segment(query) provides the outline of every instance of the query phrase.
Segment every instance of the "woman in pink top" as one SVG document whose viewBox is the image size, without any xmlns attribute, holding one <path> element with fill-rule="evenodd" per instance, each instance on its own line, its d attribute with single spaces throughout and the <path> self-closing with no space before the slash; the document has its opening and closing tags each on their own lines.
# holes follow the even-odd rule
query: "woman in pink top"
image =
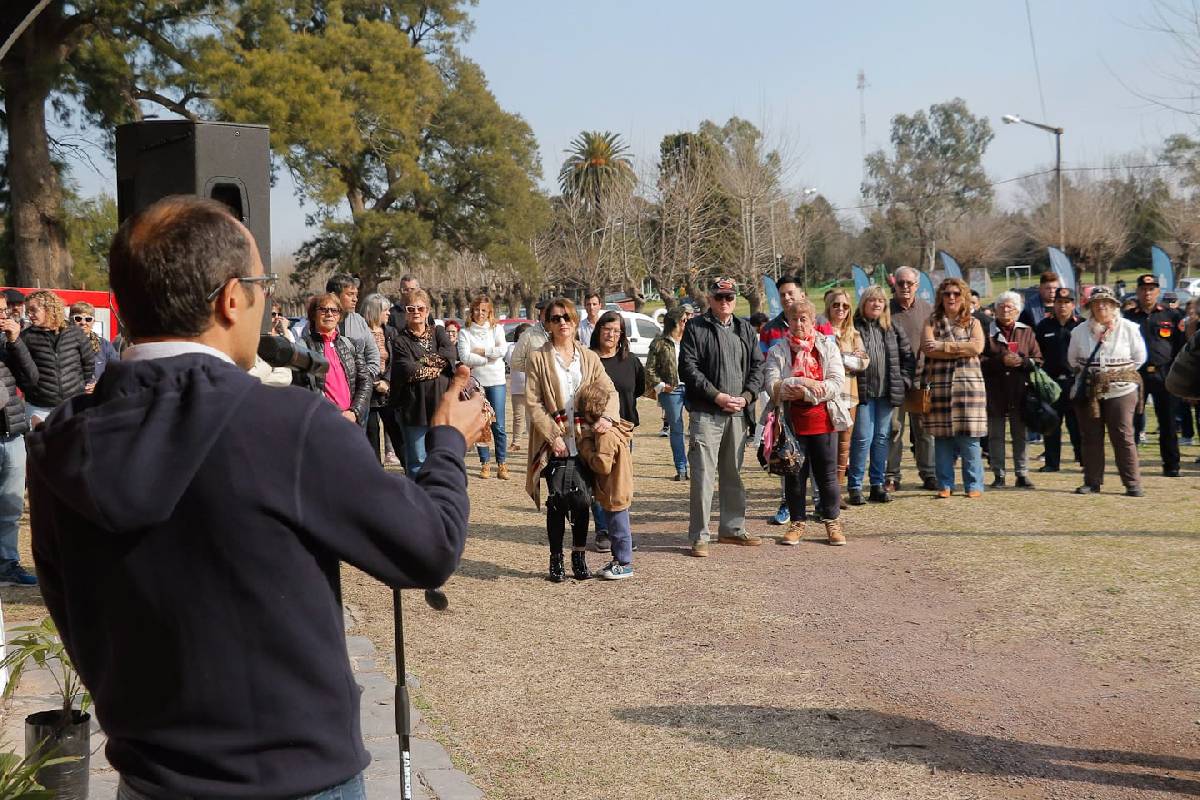
<svg viewBox="0 0 1200 800">
<path fill-rule="evenodd" d="M 359 352 L 352 341 L 339 333 L 338 326 L 342 311 L 338 296 L 332 293 L 323 293 L 313 298 L 307 307 L 308 325 L 303 337 L 304 343 L 313 351 L 324 356 L 329 363 L 329 370 L 324 376 L 316 378 L 316 388 L 340 410 L 346 419 L 360 425 L 365 423 L 373 387 L 363 354 Z"/>
</svg>

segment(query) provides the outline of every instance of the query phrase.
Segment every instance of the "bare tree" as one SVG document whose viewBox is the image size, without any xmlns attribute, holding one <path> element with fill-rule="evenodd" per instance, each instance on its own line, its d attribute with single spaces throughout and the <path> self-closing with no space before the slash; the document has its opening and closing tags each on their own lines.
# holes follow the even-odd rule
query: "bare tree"
<svg viewBox="0 0 1200 800">
<path fill-rule="evenodd" d="M 1063 186 L 1064 236 L 1066 253 L 1075 264 L 1077 280 L 1081 280 L 1084 272 L 1091 268 L 1096 284 L 1106 283 L 1113 262 L 1129 251 L 1134 233 L 1130 208 L 1124 196 L 1107 183 L 1081 181 Z M 1058 246 L 1057 208 L 1048 199 L 1048 184 L 1039 182 L 1025 185 L 1037 204 L 1029 217 L 1029 235 L 1041 246 Z"/>
<path fill-rule="evenodd" d="M 952 255 L 965 267 L 991 267 L 1001 262 L 1018 248 L 1021 232 L 1011 217 L 994 212 L 964 217 L 948 225 L 941 243 L 943 249 Z"/>
<path fill-rule="evenodd" d="M 763 304 L 762 276 L 774 270 L 775 256 L 771 246 L 770 210 L 781 199 L 781 184 L 784 172 L 784 161 L 779 151 L 768 146 L 764 135 L 755 131 L 750 134 L 735 135 L 728 138 L 717 166 L 717 175 L 720 186 L 737 203 L 739 214 L 736 233 L 740 242 L 740 253 L 733 270 L 750 304 L 751 314 L 760 311 Z"/>
</svg>

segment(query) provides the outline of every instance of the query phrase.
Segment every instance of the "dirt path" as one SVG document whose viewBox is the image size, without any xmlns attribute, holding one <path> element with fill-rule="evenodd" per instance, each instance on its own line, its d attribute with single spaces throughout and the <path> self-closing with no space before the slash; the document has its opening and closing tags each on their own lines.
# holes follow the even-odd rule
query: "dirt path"
<svg viewBox="0 0 1200 800">
<path fill-rule="evenodd" d="M 849 511 L 850 547 L 833 549 L 814 541 L 795 548 L 718 546 L 707 561 L 682 556 L 687 490 L 665 479 L 666 443 L 652 435 L 638 437 L 637 576 L 624 583 L 545 583 L 544 523 L 515 482 L 472 481 L 473 530 L 461 571 L 448 586 L 453 610 L 440 616 L 409 599 L 409 660 L 422 682 L 421 699 L 452 753 L 491 797 L 636 798 L 718 797 L 723 798 L 1153 798 L 1200 794 L 1200 712 L 1190 673 L 1179 664 L 1153 659 L 1101 658 L 1062 633 L 1075 584 L 1007 572 L 995 581 L 973 567 L 960 569 L 935 546 L 990 564 L 983 534 L 930 542 L 930 535 L 956 535 L 955 513 L 919 498 Z M 1194 618 L 1197 547 L 1181 536 L 1140 557 L 1173 561 L 1172 592 L 1142 599 L 1164 613 L 1146 632 L 1164 639 L 1179 612 Z M 347 598 L 380 648 L 391 648 L 389 595 L 358 575 L 347 575 Z M 1004 512 L 1019 495 L 996 493 L 973 513 L 981 531 L 994 516 L 1004 536 Z M 777 483 L 751 473 L 751 507 L 760 515 L 770 508 Z M 1037 535 L 1029 533 L 1007 556 L 1037 576 Z M 1082 557 L 1122 533 L 1069 540 Z M 1097 625 L 1120 627 L 1127 608 L 1113 601 Z M 1021 529 L 1055 531 L 1054 511 Z M 1043 501 L 1064 488 L 1020 496 Z M 1000 621 L 1006 625 L 1004 637 L 989 635 Z M 1107 574 L 1095 578 L 1104 587 L 1118 580 Z M 755 521 L 756 533 L 779 532 Z"/>
</svg>

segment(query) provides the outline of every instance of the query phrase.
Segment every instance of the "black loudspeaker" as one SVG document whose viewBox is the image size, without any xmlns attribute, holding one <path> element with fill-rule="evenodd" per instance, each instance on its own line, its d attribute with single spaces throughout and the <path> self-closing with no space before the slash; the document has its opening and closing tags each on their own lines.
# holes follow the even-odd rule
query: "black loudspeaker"
<svg viewBox="0 0 1200 800">
<path fill-rule="evenodd" d="M 116 159 L 118 216 L 121 221 L 162 197 L 175 194 L 192 194 L 214 199 L 226 204 L 251 232 L 256 240 L 265 271 L 270 271 L 270 159 L 268 126 L 261 125 L 176 120 L 150 120 L 118 126 L 116 133 Z"/>
</svg>

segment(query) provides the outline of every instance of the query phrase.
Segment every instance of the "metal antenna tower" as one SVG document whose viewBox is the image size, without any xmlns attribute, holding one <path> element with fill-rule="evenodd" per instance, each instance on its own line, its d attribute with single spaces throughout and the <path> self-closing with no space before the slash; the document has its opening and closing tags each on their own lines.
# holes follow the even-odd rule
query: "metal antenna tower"
<svg viewBox="0 0 1200 800">
<path fill-rule="evenodd" d="M 857 76 L 857 88 L 859 95 L 860 117 L 861 158 L 862 170 L 862 185 L 865 185 L 867 176 L 866 175 L 865 158 L 867 153 L 867 128 L 865 108 L 865 91 L 868 85 L 865 76 L 865 71 L 860 67 Z"/>
</svg>

